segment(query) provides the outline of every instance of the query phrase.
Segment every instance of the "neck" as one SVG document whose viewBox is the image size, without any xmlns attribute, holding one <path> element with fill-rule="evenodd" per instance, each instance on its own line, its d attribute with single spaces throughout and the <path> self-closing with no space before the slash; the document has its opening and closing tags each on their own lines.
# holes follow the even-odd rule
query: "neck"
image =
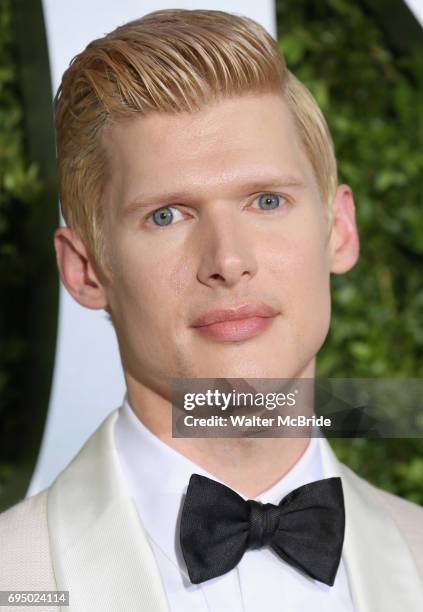
<svg viewBox="0 0 423 612">
<path fill-rule="evenodd" d="M 256 497 L 277 483 L 297 463 L 308 447 L 309 438 L 291 438 L 285 437 L 269 438 L 176 438 L 172 436 L 171 402 L 151 389 L 127 377 L 128 400 L 133 411 L 146 427 L 163 442 L 238 492 L 250 498 Z M 301 378 L 313 378 L 312 374 L 308 370 Z M 314 411 L 311 406 L 310 414 Z"/>
</svg>

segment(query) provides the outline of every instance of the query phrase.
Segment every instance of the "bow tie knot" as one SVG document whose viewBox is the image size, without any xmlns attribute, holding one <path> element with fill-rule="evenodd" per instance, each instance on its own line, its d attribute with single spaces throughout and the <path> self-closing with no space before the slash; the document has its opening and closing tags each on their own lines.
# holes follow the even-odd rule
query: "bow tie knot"
<svg viewBox="0 0 423 612">
<path fill-rule="evenodd" d="M 249 531 L 248 548 L 260 548 L 270 543 L 279 526 L 280 520 L 280 509 L 273 504 L 269 503 L 263 504 L 254 500 L 248 500 L 247 503 L 250 507 L 249 524 Z"/>
</svg>

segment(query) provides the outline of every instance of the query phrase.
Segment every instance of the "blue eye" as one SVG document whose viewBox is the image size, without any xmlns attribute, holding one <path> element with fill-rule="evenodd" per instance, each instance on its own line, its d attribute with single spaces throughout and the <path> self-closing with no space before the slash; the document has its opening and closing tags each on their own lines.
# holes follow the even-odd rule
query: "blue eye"
<svg viewBox="0 0 423 612">
<path fill-rule="evenodd" d="M 258 201 L 260 208 L 264 210 L 272 210 L 278 208 L 281 203 L 282 197 L 276 194 L 266 193 L 259 196 Z"/>
<path fill-rule="evenodd" d="M 163 207 L 158 209 L 151 214 L 149 218 L 153 219 L 154 224 L 161 226 L 166 226 L 171 224 L 175 217 L 175 214 L 171 211 L 175 211 L 180 214 L 176 208 L 172 207 Z"/>
<path fill-rule="evenodd" d="M 172 206 L 165 206 L 153 211 L 147 218 L 148 222 L 151 220 L 154 225 L 162 227 L 174 224 L 174 222 L 178 220 L 178 214 L 181 221 L 184 217 L 183 214 L 176 208 Z M 277 194 L 269 193 L 264 193 L 255 198 L 254 202 L 258 202 L 259 206 L 262 210 L 274 210 L 279 208 L 286 202 L 286 198 Z"/>
</svg>

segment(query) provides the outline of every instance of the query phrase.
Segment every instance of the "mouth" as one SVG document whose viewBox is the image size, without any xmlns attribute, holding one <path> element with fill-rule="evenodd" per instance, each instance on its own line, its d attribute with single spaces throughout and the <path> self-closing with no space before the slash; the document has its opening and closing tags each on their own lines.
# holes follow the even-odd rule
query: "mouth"
<svg viewBox="0 0 423 612">
<path fill-rule="evenodd" d="M 266 304 L 261 303 L 259 304 L 247 304 L 237 307 L 210 311 L 200 316 L 194 323 L 193 328 L 202 335 L 212 338 L 219 341 L 230 342 L 247 340 L 261 334 L 271 326 L 274 320 L 279 313 L 273 308 Z"/>
</svg>

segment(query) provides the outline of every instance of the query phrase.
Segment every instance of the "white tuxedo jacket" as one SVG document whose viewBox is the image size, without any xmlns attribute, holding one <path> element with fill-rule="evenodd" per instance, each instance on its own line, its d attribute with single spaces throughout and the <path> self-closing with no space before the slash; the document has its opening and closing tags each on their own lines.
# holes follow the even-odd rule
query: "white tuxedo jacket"
<svg viewBox="0 0 423 612">
<path fill-rule="evenodd" d="M 48 611 L 91 612 L 165 612 L 169 609 L 154 556 L 132 500 L 125 489 L 115 448 L 113 429 L 117 414 L 115 410 L 91 437 L 76 457 L 58 477 L 50 488 L 18 504 L 0 515 L 0 590 L 67 590 L 70 594 L 70 606 L 61 608 L 48 607 Z M 346 510 L 346 526 L 344 554 L 356 612 L 423 612 L 423 508 L 374 487 L 339 462 L 327 442 L 322 443 L 324 477 L 338 476 L 342 478 Z M 0 606 L 0 610 L 27 612 L 28 608 L 4 608 Z"/>
</svg>

